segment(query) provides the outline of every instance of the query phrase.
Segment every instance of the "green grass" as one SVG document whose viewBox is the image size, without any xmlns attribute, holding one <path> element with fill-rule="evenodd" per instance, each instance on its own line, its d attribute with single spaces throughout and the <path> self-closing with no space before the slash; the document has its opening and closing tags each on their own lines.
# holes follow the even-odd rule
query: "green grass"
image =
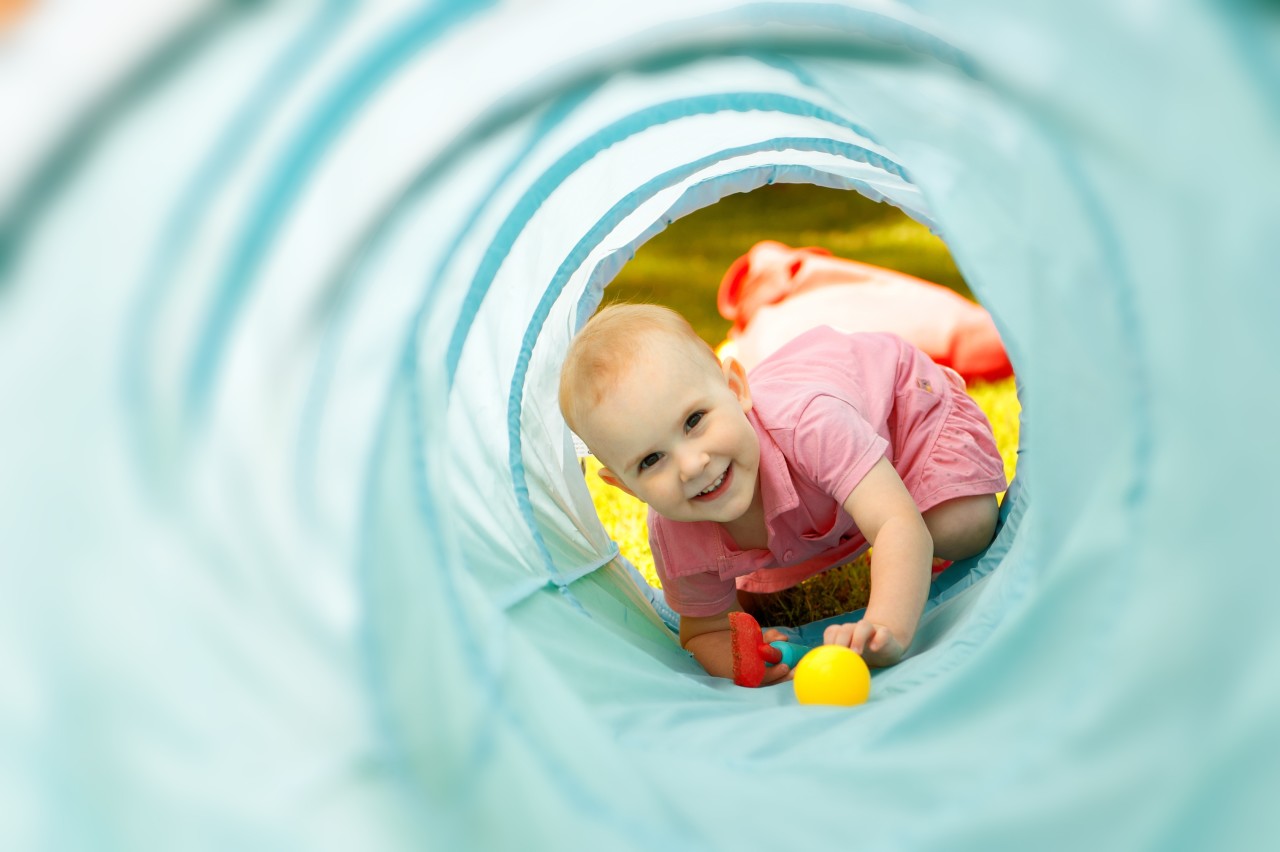
<svg viewBox="0 0 1280 852">
<path fill-rule="evenodd" d="M 853 192 L 796 184 L 779 184 L 732 196 L 678 220 L 643 246 L 605 292 L 605 301 L 654 302 L 670 306 L 685 315 L 704 339 L 714 346 L 723 340 L 731 323 L 718 315 L 715 302 L 718 285 L 728 266 L 760 240 L 772 239 L 794 246 L 822 246 L 837 256 L 898 270 L 952 288 L 966 297 L 973 298 L 942 240 L 896 208 L 869 200 Z"/>
<path fill-rule="evenodd" d="M 773 185 L 730 197 L 678 220 L 643 246 L 606 291 L 604 302 L 656 302 L 680 311 L 708 343 L 715 347 L 724 339 L 731 324 L 716 312 L 716 294 L 722 276 L 730 264 L 760 240 L 772 239 L 794 246 L 822 246 L 838 256 L 901 271 L 940 284 L 973 298 L 942 240 L 895 208 L 871 201 L 855 193 L 805 185 Z M 833 569 L 763 600 L 760 613 L 763 623 L 797 625 L 864 607 L 869 586 L 866 555 L 854 562 Z M 645 507 L 633 498 L 603 484 L 594 474 L 597 463 L 587 460 L 588 485 L 601 520 L 626 557 L 657 586 L 645 525 Z M 1012 379 L 994 383 L 975 383 L 969 390 L 993 423 L 1008 475 L 1012 476 L 1017 444 L 1018 407 Z"/>
</svg>

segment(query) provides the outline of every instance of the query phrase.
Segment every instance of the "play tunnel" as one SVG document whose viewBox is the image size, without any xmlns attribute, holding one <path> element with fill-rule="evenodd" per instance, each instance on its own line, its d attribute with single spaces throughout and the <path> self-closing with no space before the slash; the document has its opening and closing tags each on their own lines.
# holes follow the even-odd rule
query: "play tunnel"
<svg viewBox="0 0 1280 852">
<path fill-rule="evenodd" d="M 668 2 L 213 3 L 132 1 L 99 9 L 38 2 L 10 7 L 0 48 L 0 845 L 8 849 L 871 850 L 1268 849 L 1280 841 L 1280 628 L 1273 589 L 1279 300 L 1274 249 L 1280 229 L 1280 21 L 1275 6 L 1260 2 Z M 1018 470 L 990 551 L 939 576 L 910 658 L 875 675 L 871 700 L 857 709 L 799 706 L 788 688 L 749 690 L 707 677 L 677 643 L 659 595 L 636 580 L 597 519 L 554 392 L 566 344 L 640 245 L 684 214 L 770 183 L 815 183 L 890 203 L 939 234 L 1000 329 L 1017 372 L 1023 412 Z"/>
</svg>

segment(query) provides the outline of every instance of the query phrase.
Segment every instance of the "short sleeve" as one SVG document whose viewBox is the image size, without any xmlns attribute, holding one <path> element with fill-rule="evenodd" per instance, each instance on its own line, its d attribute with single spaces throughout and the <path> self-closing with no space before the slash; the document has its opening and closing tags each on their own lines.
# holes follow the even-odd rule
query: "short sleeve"
<svg viewBox="0 0 1280 852">
<path fill-rule="evenodd" d="M 842 505 L 859 482 L 886 453 L 890 444 L 871 425 L 852 404 L 835 396 L 819 395 L 809 402 L 793 427 L 791 462 L 796 469 Z"/>
</svg>

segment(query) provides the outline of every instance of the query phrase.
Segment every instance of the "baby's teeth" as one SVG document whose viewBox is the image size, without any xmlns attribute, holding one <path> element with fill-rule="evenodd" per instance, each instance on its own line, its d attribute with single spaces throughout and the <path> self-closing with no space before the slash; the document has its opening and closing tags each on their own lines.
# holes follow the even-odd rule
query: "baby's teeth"
<svg viewBox="0 0 1280 852">
<path fill-rule="evenodd" d="M 724 479 L 724 474 L 722 474 L 714 483 L 699 493 L 700 496 L 707 494 L 713 491 L 721 485 Z"/>
</svg>

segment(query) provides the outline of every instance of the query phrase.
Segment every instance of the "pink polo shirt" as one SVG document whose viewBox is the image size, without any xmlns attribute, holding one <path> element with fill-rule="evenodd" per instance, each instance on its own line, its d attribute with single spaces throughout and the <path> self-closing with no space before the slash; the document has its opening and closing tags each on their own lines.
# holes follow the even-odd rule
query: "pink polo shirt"
<svg viewBox="0 0 1280 852">
<path fill-rule="evenodd" d="M 996 493 L 1005 487 L 1003 466 L 986 418 L 964 391 L 964 380 L 894 334 L 845 334 L 823 326 L 800 335 L 750 371 L 749 382 L 753 406 L 747 416 L 761 444 L 759 477 L 769 548 L 741 550 L 716 522 L 675 522 L 649 512 L 650 546 L 668 605 L 681 614 L 697 617 L 722 614 L 736 601 L 736 589 L 768 593 L 788 588 L 821 571 L 848 562 L 868 546 L 865 538 L 842 507 L 845 499 L 881 457 L 888 457 L 922 512 L 946 500 L 969 494 Z"/>
</svg>

